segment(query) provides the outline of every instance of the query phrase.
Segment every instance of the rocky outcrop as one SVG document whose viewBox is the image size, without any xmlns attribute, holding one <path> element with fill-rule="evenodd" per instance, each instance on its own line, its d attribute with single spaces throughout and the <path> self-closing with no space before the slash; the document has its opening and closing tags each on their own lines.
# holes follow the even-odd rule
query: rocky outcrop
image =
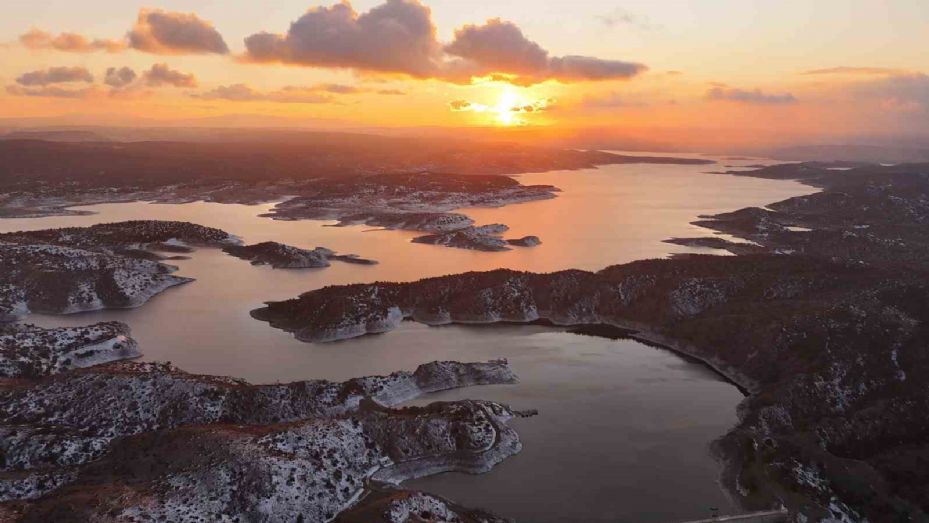
<svg viewBox="0 0 929 523">
<path fill-rule="evenodd" d="M 726 251 L 735 254 L 754 254 L 768 252 L 768 250 L 761 246 L 753 243 L 743 242 L 737 242 L 718 237 L 700 237 L 696 238 L 672 238 L 663 241 L 666 243 L 697 248 L 712 249 Z"/>
<path fill-rule="evenodd" d="M 510 246 L 529 247 L 540 245 L 542 241 L 536 236 L 528 236 L 517 239 L 503 239 L 501 235 L 510 229 L 504 224 L 491 224 L 482 226 L 470 226 L 454 230 L 413 238 L 413 242 L 465 249 L 494 252 L 510 250 Z"/>
<path fill-rule="evenodd" d="M 224 252 L 233 256 L 250 261 L 254 265 L 269 265 L 274 268 L 318 268 L 330 266 L 330 261 L 334 260 L 357 264 L 372 265 L 378 262 L 351 255 L 337 255 L 334 251 L 321 247 L 309 250 L 269 241 L 257 244 L 244 246 L 236 245 L 224 247 Z"/>
<path fill-rule="evenodd" d="M 53 245 L 23 244 L 0 244 L 0 319 L 12 320 L 29 312 L 60 313 L 64 314 L 108 308 L 126 308 L 137 307 L 165 289 L 192 281 L 191 279 L 172 275 L 176 268 L 153 261 Z"/>
<path fill-rule="evenodd" d="M 25 324 L 12 324 L 0 325 L 0 378 L 36 378 L 66 371 L 139 356 L 136 342 L 131 338 L 128 326 L 118 322 L 110 322 L 81 327 L 72 327 L 45 329 Z"/>
<path fill-rule="evenodd" d="M 158 262 L 166 258 L 156 251 L 191 252 L 193 246 L 218 247 L 237 244 L 239 239 L 218 229 L 183 222 L 167 221 L 128 221 L 91 226 L 31 231 L 0 234 L 0 321 L 12 321 L 30 312 L 57 313 L 71 313 L 110 308 L 138 307 L 163 290 L 194 280 L 173 275 L 177 268 Z"/>
<path fill-rule="evenodd" d="M 341 217 L 338 225 L 342 226 L 357 224 L 362 224 L 390 229 L 397 229 L 430 232 L 436 233 L 445 232 L 466 228 L 474 224 L 473 220 L 465 215 L 459 213 L 445 212 L 371 212 L 350 215 Z"/>
<path fill-rule="evenodd" d="M 762 170 L 762 176 L 783 176 L 789 171 L 824 188 L 821 193 L 780 202 L 765 209 L 749 209 L 702 219 L 700 224 L 754 242 L 737 256 L 692 255 L 609 267 L 596 273 L 574 270 L 542 275 L 505 270 L 442 277 L 401 284 L 389 283 L 328 287 L 256 310 L 253 315 L 308 341 L 323 341 L 389 329 L 405 318 L 429 324 L 545 321 L 560 325 L 607 325 L 622 328 L 640 340 L 659 344 L 700 358 L 751 393 L 740 408 L 740 424 L 715 445 L 726 465 L 725 482 L 747 507 L 787 506 L 798 521 L 915 521 L 929 518 L 929 476 L 925 472 L 929 426 L 923 413 L 929 406 L 929 360 L 924 349 L 929 340 L 929 166 L 862 167 L 839 172 L 822 165 L 801 165 Z M 712 240 L 692 242 L 736 251 L 734 242 Z"/>
<path fill-rule="evenodd" d="M 508 239 L 506 241 L 509 245 L 521 247 L 534 247 L 542 244 L 541 239 L 537 236 L 531 235 L 520 238 Z"/>
<path fill-rule="evenodd" d="M 0 381 L 0 487 L 0 514 L 18 521 L 184 521 L 188 520 L 327 521 L 351 506 L 363 511 L 369 482 L 394 482 L 444 471 L 482 472 L 521 449 L 517 435 L 505 422 L 514 414 L 506 407 L 492 402 L 462 401 L 396 410 L 393 406 L 427 392 L 471 385 L 513 383 L 516 379 L 505 360 L 482 363 L 436 362 L 420 366 L 415 372 L 399 372 L 386 376 L 359 378 L 340 383 L 317 380 L 278 385 L 252 385 L 240 380 L 188 374 L 167 364 L 119 362 L 80 369 L 52 368 L 60 373 L 34 372 L 16 381 Z M 38 362 L 48 361 L 45 351 L 77 345 L 76 334 L 24 326 L 13 333 L 28 342 L 17 347 L 20 355 Z M 93 341 L 124 327 L 109 324 L 84 328 L 81 336 Z M 410 499 L 428 499 L 425 495 L 410 493 Z M 419 502 L 406 505 L 419 509 Z"/>
<path fill-rule="evenodd" d="M 191 252 L 189 246 L 198 246 L 221 247 L 241 243 L 238 238 L 222 230 L 180 221 L 136 220 L 101 224 L 86 227 L 74 227 L 0 234 L 0 242 L 28 245 L 33 244 L 43 244 L 102 252 L 118 252 L 125 249 L 158 250 L 173 252 Z"/>
<path fill-rule="evenodd" d="M 507 242 L 500 237 L 509 228 L 502 224 L 492 224 L 478 227 L 472 226 L 447 232 L 417 237 L 411 240 L 415 243 L 420 243 L 474 250 L 487 251 L 502 251 L 509 250 Z"/>
<path fill-rule="evenodd" d="M 398 466 L 415 473 L 420 461 L 432 462 L 440 455 L 462 455 L 480 462 L 483 454 L 498 447 L 498 434 L 513 432 L 504 423 L 510 416 L 506 408 L 494 403 L 465 401 L 392 411 L 368 407 L 336 418 L 313 418 L 292 423 L 263 426 L 247 426 L 223 423 L 212 426 L 189 426 L 117 440 L 100 460 L 82 467 L 80 473 L 34 501 L 18 502 L 19 521 L 158 521 L 221 520 L 326 522 L 351 506 L 365 507 L 365 501 L 359 502 L 371 474 Z M 509 454 L 519 451 L 518 443 L 502 450 Z M 442 471 L 457 470 L 452 463 Z"/>
</svg>

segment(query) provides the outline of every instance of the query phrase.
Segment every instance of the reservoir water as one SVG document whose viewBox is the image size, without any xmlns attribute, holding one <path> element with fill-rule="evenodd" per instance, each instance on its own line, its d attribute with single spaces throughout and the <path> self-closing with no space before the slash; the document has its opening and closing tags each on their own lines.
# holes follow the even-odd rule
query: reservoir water
<svg viewBox="0 0 929 523">
<path fill-rule="evenodd" d="M 507 357 L 522 381 L 515 385 L 474 388 L 430 395 L 418 403 L 466 397 L 499 400 L 519 409 L 539 409 L 539 416 L 514 420 L 525 450 L 482 477 L 450 473 L 411 482 L 412 486 L 525 522 L 664 522 L 709 516 L 709 507 L 736 510 L 716 482 L 720 471 L 707 446 L 735 424 L 740 392 L 700 364 L 632 341 L 619 341 L 569 334 L 562 329 L 537 326 L 431 327 L 408 323 L 388 334 L 323 345 L 301 343 L 247 314 L 267 300 L 282 300 L 327 285 L 385 280 L 406 281 L 432 276 L 503 267 L 544 272 L 570 268 L 597 270 L 613 264 L 695 250 L 661 242 L 669 237 L 707 235 L 689 222 L 703 215 L 762 205 L 814 191 L 798 183 L 710 174 L 722 166 L 626 165 L 576 171 L 559 171 L 519 176 L 524 184 L 551 184 L 563 189 L 555 199 L 503 207 L 461 210 L 481 224 L 503 222 L 512 228 L 506 236 L 540 235 L 543 245 L 496 254 L 409 243 L 415 232 L 372 230 L 364 226 L 332 227 L 329 221 L 275 221 L 258 217 L 274 204 L 252 206 L 203 203 L 168 205 L 139 203 L 109 204 L 81 208 L 95 215 L 0 220 L 1 232 L 71 226 L 135 219 L 181 220 L 221 228 L 251 243 L 272 240 L 310 249 L 318 245 L 380 261 L 376 266 L 337 263 L 326 269 L 280 270 L 254 266 L 214 249 L 198 249 L 189 260 L 173 261 L 180 275 L 196 278 L 193 283 L 170 289 L 138 309 L 94 312 L 68 316 L 32 315 L 26 320 L 43 326 L 76 325 L 116 319 L 130 325 L 146 360 L 170 361 L 189 372 L 240 377 L 258 383 L 322 378 L 336 380 L 408 369 L 432 360 L 473 361 Z M 748 164 L 756 161 L 719 161 L 723 164 Z"/>
</svg>

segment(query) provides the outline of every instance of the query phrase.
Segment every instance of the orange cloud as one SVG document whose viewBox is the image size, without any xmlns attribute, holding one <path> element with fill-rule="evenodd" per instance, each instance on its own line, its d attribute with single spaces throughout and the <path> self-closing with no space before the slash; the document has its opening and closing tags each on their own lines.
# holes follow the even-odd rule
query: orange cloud
<svg viewBox="0 0 929 523">
<path fill-rule="evenodd" d="M 16 85 L 11 85 L 6 88 L 7 93 L 15 96 L 38 97 L 61 98 L 84 98 L 97 93 L 100 91 L 95 87 L 90 87 L 78 89 L 60 87 L 53 85 L 37 87 L 24 87 Z"/>
<path fill-rule="evenodd" d="M 449 102 L 449 108 L 454 112 L 472 112 L 470 111 L 481 112 L 487 110 L 488 106 L 471 102 L 467 100 L 460 99 Z"/>
<path fill-rule="evenodd" d="M 149 87 L 171 86 L 176 87 L 196 87 L 198 84 L 195 76 L 172 69 L 165 63 L 154 64 L 151 69 L 143 73 L 143 79 Z"/>
<path fill-rule="evenodd" d="M 717 86 L 709 90 L 706 94 L 706 98 L 710 100 L 721 101 L 729 101 L 750 104 L 788 104 L 798 102 L 797 98 L 792 93 L 772 94 L 768 94 L 759 89 L 749 90 Z"/>
<path fill-rule="evenodd" d="M 93 82 L 93 76 L 85 67 L 52 67 L 47 69 L 34 71 L 23 74 L 16 79 L 17 83 L 24 86 L 44 86 L 57 83 L 82 82 L 90 83 Z"/>
<path fill-rule="evenodd" d="M 127 35 L 130 47 L 137 50 L 155 54 L 225 54 L 230 51 L 224 40 L 217 30 L 210 23 L 199 18 L 195 14 L 143 9 L 139 14 L 136 24 Z"/>
<path fill-rule="evenodd" d="M 369 93 L 384 95 L 405 95 L 405 92 L 393 89 L 373 89 L 351 85 L 326 83 L 304 86 L 288 86 L 272 91 L 259 91 L 243 83 L 221 86 L 204 93 L 191 95 L 196 98 L 233 101 L 261 101 L 281 103 L 306 103 L 310 104 L 323 103 L 336 103 L 336 95 L 342 96 Z"/>
<path fill-rule="evenodd" d="M 280 103 L 302 103 L 306 104 L 333 103 L 335 98 L 324 89 L 317 86 L 304 87 L 290 86 L 274 91 L 268 92 L 258 91 L 247 85 L 242 83 L 225 86 L 221 86 L 202 94 L 195 95 L 193 97 L 210 100 L 222 100 L 238 102 L 257 102 L 262 101 Z"/>
<path fill-rule="evenodd" d="M 34 28 L 19 37 L 20 43 L 27 48 L 36 50 L 49 49 L 67 52 L 82 53 L 88 53 L 100 51 L 115 53 L 126 49 L 126 43 L 117 40 L 103 39 L 90 39 L 77 33 L 63 33 L 56 35 Z"/>
<path fill-rule="evenodd" d="M 876 67 L 857 67 L 839 66 L 841 67 L 824 68 L 805 71 L 801 74 L 808 75 L 889 75 L 906 73 L 904 70 L 890 68 Z"/>
<path fill-rule="evenodd" d="M 104 83 L 115 88 L 122 88 L 127 86 L 134 82 L 137 77 L 136 71 L 128 67 L 119 68 L 111 67 L 106 70 L 104 79 Z"/>
</svg>

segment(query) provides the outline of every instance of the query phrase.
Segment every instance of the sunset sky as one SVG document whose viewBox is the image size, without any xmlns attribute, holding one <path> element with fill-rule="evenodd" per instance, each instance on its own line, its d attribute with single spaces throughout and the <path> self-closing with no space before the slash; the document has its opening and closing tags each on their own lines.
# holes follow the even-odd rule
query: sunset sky
<svg viewBox="0 0 929 523">
<path fill-rule="evenodd" d="M 157 3 L 126 0 L 6 0 L 0 27 L 0 118 L 80 115 L 84 121 L 177 120 L 241 114 L 271 116 L 323 127 L 484 126 L 542 126 L 553 129 L 586 127 L 688 129 L 714 129 L 737 136 L 752 135 L 764 140 L 786 133 L 798 138 L 863 134 L 926 134 L 929 128 L 929 3 L 924 0 L 862 0 L 772 1 L 718 0 L 560 1 L 360 0 L 344 4 L 283 0 L 269 3 L 252 0 L 165 0 Z"/>
</svg>

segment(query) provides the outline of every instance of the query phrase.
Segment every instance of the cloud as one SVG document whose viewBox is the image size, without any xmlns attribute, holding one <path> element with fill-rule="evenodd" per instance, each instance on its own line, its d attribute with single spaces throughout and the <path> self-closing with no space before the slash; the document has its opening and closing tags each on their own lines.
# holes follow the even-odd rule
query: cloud
<svg viewBox="0 0 929 523">
<path fill-rule="evenodd" d="M 287 34 L 257 33 L 246 38 L 246 61 L 269 62 L 402 74 L 419 78 L 434 78 L 466 84 L 476 77 L 490 77 L 495 80 L 521 84 L 536 83 L 551 79 L 567 82 L 631 78 L 647 69 L 641 64 L 582 56 L 553 57 L 538 44 L 528 39 L 515 24 L 494 18 L 481 25 L 467 25 L 457 30 L 453 42 L 443 46 L 437 39 L 430 9 L 416 0 L 388 0 L 360 15 L 346 1 L 329 7 L 312 8 L 290 26 Z"/>
<path fill-rule="evenodd" d="M 111 67 L 106 70 L 104 79 L 104 83 L 115 88 L 122 88 L 127 86 L 133 82 L 138 77 L 134 70 L 128 67 L 114 68 L 116 67 Z"/>
<path fill-rule="evenodd" d="M 441 58 L 441 50 L 436 38 L 430 10 L 416 0 L 389 0 L 360 15 L 346 1 L 329 7 L 313 7 L 292 24 L 285 35 L 263 32 L 246 37 L 247 59 L 258 62 L 274 62 L 397 73 L 418 77 L 427 77 L 434 74 Z"/>
<path fill-rule="evenodd" d="M 541 46 L 527 38 L 515 24 L 497 19 L 492 19 L 481 25 L 467 25 L 455 32 L 455 40 L 444 48 L 447 53 L 465 61 L 452 64 L 454 69 L 463 69 L 471 76 L 480 76 L 493 73 L 503 73 L 517 76 L 522 80 L 515 83 L 534 83 L 550 79 L 566 82 L 597 80 L 628 79 L 644 71 L 646 67 L 641 64 L 583 56 L 552 57 Z"/>
<path fill-rule="evenodd" d="M 196 87 L 198 84 L 196 78 L 193 74 L 184 73 L 176 70 L 170 69 L 168 65 L 164 63 L 155 64 L 147 71 L 143 72 L 143 79 L 149 87 L 171 86 L 176 87 Z"/>
<path fill-rule="evenodd" d="M 580 105 L 587 108 L 596 108 L 601 109 L 627 107 L 642 107 L 646 104 L 631 101 L 621 94 L 616 92 L 611 92 L 604 95 L 596 96 L 591 96 L 585 97 Z"/>
<path fill-rule="evenodd" d="M 527 39 L 522 32 L 515 24 L 497 19 L 487 20 L 484 25 L 467 25 L 456 31 L 454 41 L 444 48 L 447 53 L 474 62 L 476 67 L 486 68 L 486 72 L 502 72 L 518 74 L 534 74 L 547 68 L 549 61 L 548 52 L 535 43 Z"/>
<path fill-rule="evenodd" d="M 880 101 L 883 107 L 899 112 L 920 112 L 929 111 L 929 75 L 918 73 L 908 73 L 879 79 L 852 87 L 854 94 L 861 98 L 876 99 Z"/>
<path fill-rule="evenodd" d="M 853 67 L 842 66 L 836 67 L 810 70 L 800 73 L 806 75 L 891 75 L 904 73 L 904 71 L 897 69 L 878 67 Z"/>
<path fill-rule="evenodd" d="M 266 101 L 282 103 L 336 103 L 336 95 L 343 96 L 370 93 L 385 95 L 403 95 L 407 93 L 394 89 L 372 89 L 358 86 L 330 83 L 325 83 L 303 86 L 288 86 L 277 90 L 264 92 L 256 90 L 246 84 L 239 83 L 226 86 L 220 86 L 208 92 L 193 96 L 204 99 L 222 99 L 232 101 Z"/>
<path fill-rule="evenodd" d="M 740 103 L 770 105 L 795 103 L 799 100 L 791 93 L 775 94 L 766 94 L 761 89 L 747 90 L 735 88 L 729 88 L 722 86 L 717 86 L 710 89 L 706 94 L 706 98 L 710 100 L 739 102 Z"/>
<path fill-rule="evenodd" d="M 356 86 L 337 84 L 320 84 L 309 88 L 319 91 L 337 94 L 355 94 L 364 92 L 364 90 Z"/>
<path fill-rule="evenodd" d="M 7 86 L 6 91 L 10 94 L 16 96 L 39 97 L 70 98 L 68 99 L 85 98 L 96 93 L 97 89 L 93 87 L 78 89 L 71 89 L 54 86 L 30 87 L 23 87 L 16 85 Z"/>
<path fill-rule="evenodd" d="M 648 17 L 637 15 L 627 10 L 620 8 L 615 8 L 611 13 L 595 16 L 605 26 L 609 28 L 615 28 L 619 26 L 628 26 L 643 30 L 656 30 L 662 27 L 652 23 Z"/>
<path fill-rule="evenodd" d="M 57 83 L 80 82 L 84 82 L 89 83 L 93 82 L 93 76 L 85 67 L 52 67 L 47 69 L 35 71 L 23 74 L 16 79 L 17 83 L 23 86 L 44 86 Z"/>
<path fill-rule="evenodd" d="M 182 13 L 157 10 L 142 9 L 134 26 L 127 36 L 131 48 L 155 54 L 227 54 L 229 49 L 219 32 L 208 22 L 201 19 L 192 13 Z"/>
<path fill-rule="evenodd" d="M 538 100 L 531 103 L 519 105 L 514 105 L 508 109 L 513 113 L 534 113 L 543 112 L 549 110 L 554 106 L 555 100 L 551 98 Z"/>
<path fill-rule="evenodd" d="M 193 97 L 210 100 L 223 100 L 239 102 L 255 102 L 260 101 L 280 103 L 303 103 L 307 104 L 328 103 L 334 103 L 334 97 L 321 91 L 317 86 L 306 87 L 290 86 L 274 91 L 266 92 L 258 91 L 247 85 L 242 83 L 225 86 L 221 86 L 205 93 L 195 95 Z"/>
<path fill-rule="evenodd" d="M 448 105 L 451 111 L 456 112 L 483 112 L 488 110 L 489 106 L 468 101 L 468 100 L 459 99 L 451 101 Z"/>
<path fill-rule="evenodd" d="M 462 99 L 454 100 L 448 103 L 449 109 L 454 112 L 487 112 L 489 111 L 497 113 L 537 113 L 549 110 L 554 106 L 555 100 L 551 97 L 530 102 L 520 103 L 515 103 L 511 105 L 504 105 L 490 106 Z"/>
<path fill-rule="evenodd" d="M 57 35 L 34 28 L 19 37 L 20 43 L 27 48 L 36 50 L 51 49 L 65 52 L 86 53 L 101 51 L 112 53 L 120 52 L 126 48 L 126 43 L 117 40 L 103 39 L 90 39 L 80 34 L 64 32 Z"/>
<path fill-rule="evenodd" d="M 641 64 L 611 60 L 604 60 L 583 56 L 567 56 L 562 58 L 552 58 L 550 62 L 551 76 L 557 80 L 566 81 L 602 80 L 628 79 L 645 71 L 647 67 Z"/>
</svg>

